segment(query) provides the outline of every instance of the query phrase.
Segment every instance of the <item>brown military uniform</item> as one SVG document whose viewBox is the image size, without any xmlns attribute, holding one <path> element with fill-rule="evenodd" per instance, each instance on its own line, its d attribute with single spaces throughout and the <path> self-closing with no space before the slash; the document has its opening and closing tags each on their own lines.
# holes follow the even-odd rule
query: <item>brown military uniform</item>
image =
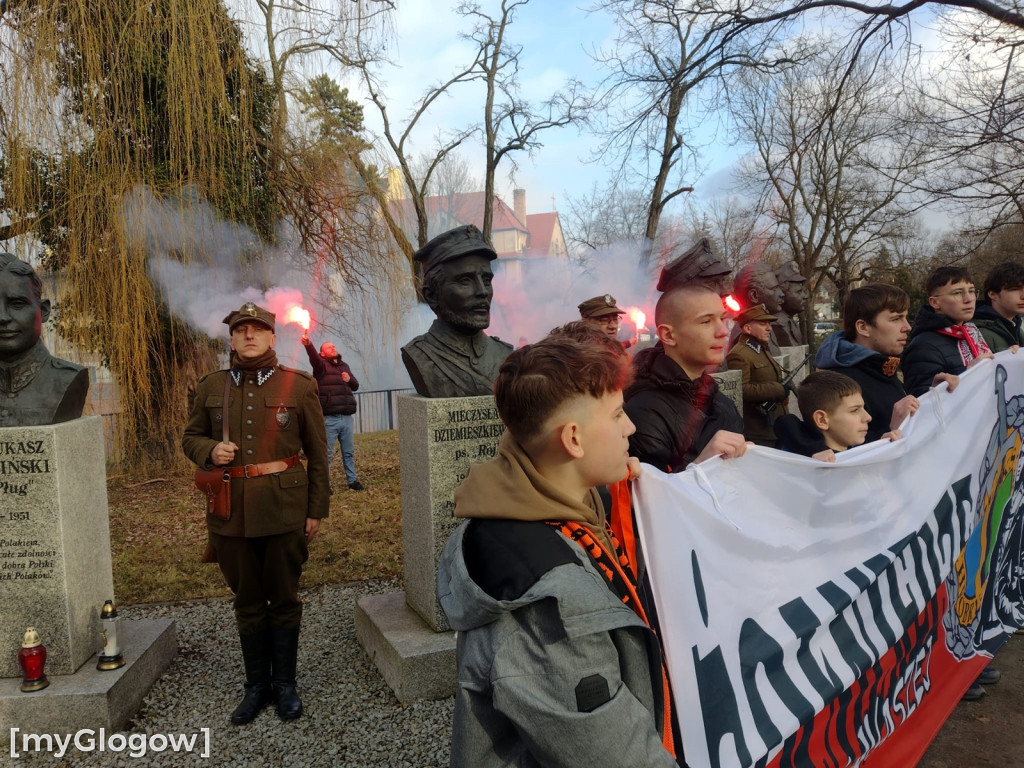
<svg viewBox="0 0 1024 768">
<path fill-rule="evenodd" d="M 774 402 L 773 419 L 785 413 L 787 392 L 780 382 L 783 377 L 782 368 L 770 354 L 766 346 L 747 335 L 741 333 L 726 359 L 729 370 L 740 370 L 742 374 L 742 392 L 744 404 L 744 433 L 746 438 L 760 445 L 775 446 L 777 441 L 771 422 L 759 404 L 766 402 Z"/>
<path fill-rule="evenodd" d="M 268 622 L 272 626 L 297 626 L 302 614 L 297 585 L 301 566 L 307 556 L 304 533 L 305 519 L 327 517 L 330 496 L 324 423 L 315 382 L 310 374 L 278 365 L 273 368 L 249 372 L 232 369 L 238 379 L 230 385 L 228 409 L 229 440 L 239 446 L 231 467 L 286 459 L 304 451 L 308 466 L 298 464 L 273 475 L 232 479 L 232 517 L 227 521 L 207 515 L 211 543 L 225 578 L 236 595 L 235 607 L 241 633 L 263 629 Z M 184 454 L 197 465 L 211 468 L 210 453 L 222 436 L 222 409 L 225 377 L 233 372 L 221 370 L 204 376 L 199 383 L 182 442 Z M 234 538 L 251 539 L 259 537 L 269 540 L 254 546 L 270 545 L 273 577 L 260 586 L 252 584 L 246 573 L 253 568 L 245 559 L 246 548 Z M 274 596 L 258 594 L 261 588 L 275 592 Z M 269 597 L 272 606 L 268 615 L 266 605 Z"/>
</svg>

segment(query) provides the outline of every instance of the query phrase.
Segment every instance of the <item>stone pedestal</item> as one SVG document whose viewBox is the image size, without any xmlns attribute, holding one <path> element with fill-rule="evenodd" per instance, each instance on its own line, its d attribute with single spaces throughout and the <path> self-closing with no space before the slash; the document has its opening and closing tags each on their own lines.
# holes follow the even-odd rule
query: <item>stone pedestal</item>
<svg viewBox="0 0 1024 768">
<path fill-rule="evenodd" d="M 20 679 L 0 679 L 0 721 L 3 737 L 10 737 L 13 729 L 32 734 L 44 733 L 71 734 L 83 729 L 115 731 L 121 729 L 138 710 L 145 695 L 177 654 L 176 635 L 173 621 L 169 619 L 150 620 L 123 620 L 120 637 L 126 665 L 114 671 L 97 671 L 94 657 L 74 675 L 58 676 L 50 674 L 49 661 L 46 668 L 50 686 L 38 692 L 26 693 L 20 692 Z"/>
<path fill-rule="evenodd" d="M 491 396 L 459 398 L 424 398 L 417 395 L 400 395 L 398 399 L 404 559 L 404 599 L 395 595 L 361 600 L 357 608 L 357 637 L 400 700 L 405 704 L 420 698 L 443 698 L 455 692 L 455 637 L 436 598 L 436 576 L 443 545 L 459 522 L 453 517 L 455 488 L 467 474 L 469 465 L 494 458 L 503 427 Z"/>
<path fill-rule="evenodd" d="M 786 374 L 790 373 L 803 363 L 809 352 L 809 347 L 805 345 L 781 347 L 780 352 L 782 359 L 781 363 Z M 813 359 L 810 359 L 798 370 L 792 380 L 793 391 L 813 369 Z M 790 394 L 788 402 L 789 413 L 800 415 L 795 394 Z"/>
<path fill-rule="evenodd" d="M 0 677 L 22 676 L 15 656 L 27 626 L 35 627 L 48 651 L 47 675 L 70 675 L 95 653 L 100 643 L 99 612 L 105 600 L 114 598 L 109 538 L 102 417 L 92 416 L 57 425 L 0 428 L 0 594 Z"/>
<path fill-rule="evenodd" d="M 716 381 L 721 392 L 733 401 L 741 417 L 743 416 L 742 376 L 742 372 L 738 370 L 727 370 L 710 374 Z"/>
</svg>

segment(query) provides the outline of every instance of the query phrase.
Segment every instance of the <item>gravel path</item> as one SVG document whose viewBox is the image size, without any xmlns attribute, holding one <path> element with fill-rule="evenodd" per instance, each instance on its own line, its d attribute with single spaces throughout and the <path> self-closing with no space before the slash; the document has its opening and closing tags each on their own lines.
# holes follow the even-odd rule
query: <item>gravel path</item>
<svg viewBox="0 0 1024 768">
<path fill-rule="evenodd" d="M 125 607 L 121 612 L 126 619 L 169 617 L 176 621 L 179 655 L 143 701 L 142 709 L 123 734 L 195 734 L 205 727 L 210 729 L 210 759 L 166 750 L 132 758 L 130 743 L 121 753 L 80 752 L 71 747 L 62 760 L 46 754 L 31 754 L 12 761 L 8 755 L 0 756 L 0 765 L 33 766 L 274 766 L 358 768 L 382 767 L 425 768 L 448 765 L 453 700 L 423 701 L 407 707 L 400 705 L 356 640 L 354 622 L 355 601 L 365 596 L 398 590 L 398 581 L 375 581 L 318 588 L 304 592 L 305 607 L 299 654 L 299 690 L 306 710 L 300 720 L 280 722 L 271 704 L 254 722 L 242 727 L 232 726 L 227 718 L 241 697 L 244 678 L 230 599 L 157 606 Z"/>
</svg>

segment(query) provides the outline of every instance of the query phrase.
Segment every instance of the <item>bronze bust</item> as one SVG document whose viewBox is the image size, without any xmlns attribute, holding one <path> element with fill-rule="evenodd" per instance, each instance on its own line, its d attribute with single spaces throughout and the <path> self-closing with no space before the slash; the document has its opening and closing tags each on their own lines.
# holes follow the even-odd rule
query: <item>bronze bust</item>
<svg viewBox="0 0 1024 768">
<path fill-rule="evenodd" d="M 769 314 L 776 315 L 780 310 L 784 294 L 775 273 L 767 263 L 759 261 L 749 263 L 738 272 L 734 280 L 733 293 L 743 309 L 763 304 Z M 778 343 L 773 330 L 767 346 L 771 355 L 779 354 Z M 740 335 L 740 328 L 735 326 L 730 336 L 730 347 Z"/>
<path fill-rule="evenodd" d="M 0 427 L 39 426 L 69 421 L 81 417 L 89 387 L 88 369 L 51 356 L 41 339 L 42 325 L 49 317 L 50 301 L 42 299 L 42 282 L 31 265 L 8 253 L 0 253 Z"/>
<path fill-rule="evenodd" d="M 773 324 L 773 330 L 780 346 L 798 346 L 804 344 L 803 335 L 799 320 L 800 314 L 805 310 L 807 301 L 806 278 L 800 274 L 798 266 L 794 261 L 786 263 L 776 271 L 776 276 L 783 291 L 783 298 L 781 304 L 781 311 L 777 313 L 778 321 Z"/>
<path fill-rule="evenodd" d="M 656 289 L 663 294 L 676 286 L 695 283 L 706 285 L 724 297 L 729 293 L 729 288 L 731 269 L 723 264 L 715 255 L 707 238 L 702 238 L 688 250 L 675 256 L 666 263 L 660 273 Z"/>
<path fill-rule="evenodd" d="M 490 305 L 493 294 L 491 262 L 498 257 L 495 251 L 485 242 L 479 229 L 472 224 L 437 235 L 413 256 L 423 267 L 423 297 L 437 316 L 427 333 L 410 340 L 401 350 L 403 361 L 418 394 L 427 397 L 442 398 L 489 395 L 500 365 L 513 349 L 510 345 L 484 333 L 490 322 Z"/>
</svg>

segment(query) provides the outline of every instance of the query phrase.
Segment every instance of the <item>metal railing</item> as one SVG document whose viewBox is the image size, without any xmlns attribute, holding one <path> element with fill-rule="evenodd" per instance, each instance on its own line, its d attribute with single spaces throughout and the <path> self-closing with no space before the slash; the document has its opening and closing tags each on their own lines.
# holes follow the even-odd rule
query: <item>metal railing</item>
<svg viewBox="0 0 1024 768">
<path fill-rule="evenodd" d="M 415 389 L 409 389 L 399 389 L 360 391 L 354 393 L 357 403 L 357 411 L 354 418 L 354 433 L 364 433 L 397 429 L 397 398 L 400 393 L 414 393 Z"/>
</svg>

